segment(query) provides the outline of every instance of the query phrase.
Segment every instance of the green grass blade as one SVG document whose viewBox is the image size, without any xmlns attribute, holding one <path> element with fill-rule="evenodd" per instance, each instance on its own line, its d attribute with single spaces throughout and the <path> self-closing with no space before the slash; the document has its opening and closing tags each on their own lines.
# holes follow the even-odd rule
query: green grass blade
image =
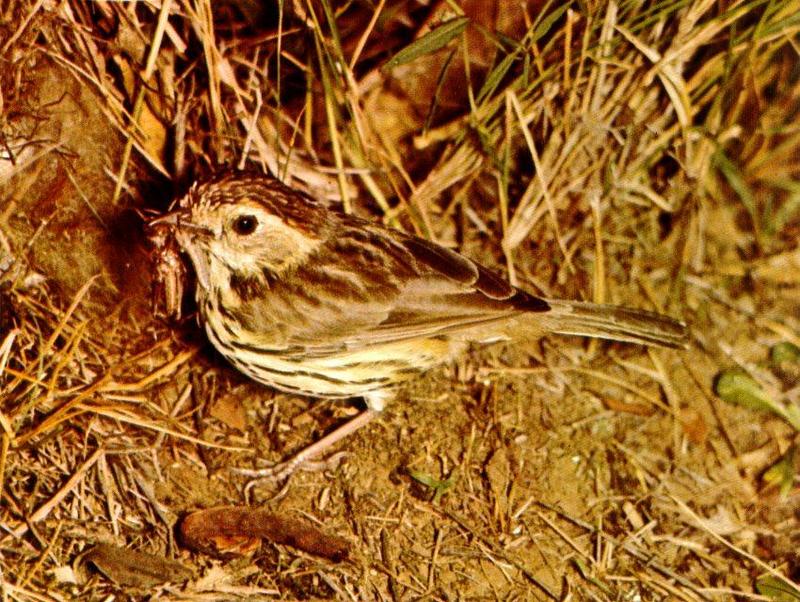
<svg viewBox="0 0 800 602">
<path fill-rule="evenodd" d="M 460 17 L 448 21 L 424 35 L 399 51 L 385 63 L 382 69 L 385 72 L 395 67 L 412 61 L 420 57 L 434 52 L 442 48 L 455 38 L 462 34 L 469 22 L 469 17 Z"/>
</svg>

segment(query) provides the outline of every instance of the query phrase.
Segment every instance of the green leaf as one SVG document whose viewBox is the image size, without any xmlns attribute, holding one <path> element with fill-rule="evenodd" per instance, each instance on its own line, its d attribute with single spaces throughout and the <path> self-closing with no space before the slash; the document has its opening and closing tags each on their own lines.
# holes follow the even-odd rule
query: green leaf
<svg viewBox="0 0 800 602">
<path fill-rule="evenodd" d="M 717 377 L 715 384 L 715 393 L 724 401 L 753 410 L 770 412 L 782 418 L 792 425 L 796 430 L 800 431 L 800 407 L 792 404 L 784 404 L 776 401 L 769 396 L 756 381 L 743 370 L 737 368 L 724 371 Z"/>
<path fill-rule="evenodd" d="M 759 384 L 741 369 L 728 369 L 719 375 L 715 384 L 715 392 L 724 401 L 750 409 L 760 411 L 776 412 L 778 405 L 775 401 L 768 397 Z"/>
<path fill-rule="evenodd" d="M 515 50 L 504 57 L 500 63 L 492 70 L 484 82 L 476 98 L 476 103 L 481 104 L 487 97 L 492 96 L 502 80 L 506 75 L 516 59 L 518 58 L 519 52 Z"/>
<path fill-rule="evenodd" d="M 570 3 L 564 3 L 564 4 L 547 15 L 541 22 L 537 24 L 533 33 L 532 42 L 536 42 L 542 37 L 549 32 L 552 27 L 562 16 L 570 6 Z"/>
<path fill-rule="evenodd" d="M 800 348 L 792 343 L 788 342 L 782 342 L 772 347 L 770 351 L 770 359 L 773 364 L 781 364 L 785 362 L 790 362 L 795 363 L 800 362 Z"/>
<path fill-rule="evenodd" d="M 448 21 L 424 35 L 399 51 L 385 63 L 381 70 L 385 72 L 395 67 L 412 61 L 421 56 L 432 53 L 442 48 L 463 32 L 469 22 L 469 17 L 459 17 Z"/>
<path fill-rule="evenodd" d="M 409 470 L 409 474 L 414 480 L 427 487 L 431 488 L 435 488 L 437 483 L 440 482 L 434 477 L 428 473 L 424 473 L 419 471 Z"/>
<path fill-rule="evenodd" d="M 797 446 L 791 446 L 780 460 L 765 471 L 762 478 L 765 482 L 779 486 L 780 497 L 784 502 L 794 486 L 796 471 L 796 466 Z"/>
<path fill-rule="evenodd" d="M 437 479 L 428 473 L 424 473 L 419 471 L 409 470 L 409 474 L 414 480 L 423 485 L 434 490 L 433 503 L 438 503 L 442 495 L 452 488 L 455 483 L 455 478 L 452 477 L 448 479 L 444 480 Z"/>
<path fill-rule="evenodd" d="M 772 575 L 768 575 L 759 579 L 756 583 L 756 589 L 758 593 L 769 598 L 775 602 L 800 602 L 800 590 L 790 585 L 784 581 Z"/>
</svg>

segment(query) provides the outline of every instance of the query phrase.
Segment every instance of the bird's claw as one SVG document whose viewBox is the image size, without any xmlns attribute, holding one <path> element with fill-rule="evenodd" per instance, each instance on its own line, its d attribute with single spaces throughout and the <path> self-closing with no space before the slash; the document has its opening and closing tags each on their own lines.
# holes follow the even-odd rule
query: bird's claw
<svg viewBox="0 0 800 602">
<path fill-rule="evenodd" d="M 297 471 L 314 472 L 336 469 L 348 453 L 343 451 L 334 454 L 322 460 L 315 460 L 304 457 L 300 454 L 283 462 L 276 463 L 270 466 L 258 469 L 238 468 L 231 468 L 232 473 L 252 478 L 254 480 L 250 483 L 267 482 L 275 483 L 288 479 Z"/>
</svg>

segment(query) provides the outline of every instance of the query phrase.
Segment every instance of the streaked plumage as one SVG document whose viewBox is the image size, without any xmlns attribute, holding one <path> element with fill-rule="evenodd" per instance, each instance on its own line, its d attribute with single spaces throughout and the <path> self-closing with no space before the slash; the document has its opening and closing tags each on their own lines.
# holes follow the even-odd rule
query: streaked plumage
<svg viewBox="0 0 800 602">
<path fill-rule="evenodd" d="M 686 346 L 686 328 L 675 320 L 646 311 L 586 303 L 543 299 L 524 292 L 464 256 L 431 242 L 353 216 L 340 213 L 268 176 L 229 172 L 196 186 L 180 201 L 177 210 L 155 222 L 172 224 L 178 243 L 190 257 L 198 278 L 196 296 L 202 321 L 211 343 L 238 369 L 257 381 L 283 390 L 316 397 L 366 397 L 369 406 L 379 411 L 390 387 L 462 352 L 469 343 L 534 338 L 549 333 L 575 334 L 672 347 Z"/>
</svg>

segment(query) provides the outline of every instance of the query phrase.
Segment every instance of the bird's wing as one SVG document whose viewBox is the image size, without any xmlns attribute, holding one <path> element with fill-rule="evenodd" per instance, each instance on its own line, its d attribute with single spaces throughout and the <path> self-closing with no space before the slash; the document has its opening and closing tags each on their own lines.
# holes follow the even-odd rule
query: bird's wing
<svg viewBox="0 0 800 602">
<path fill-rule="evenodd" d="M 449 335 L 484 324 L 488 325 L 521 312 L 546 311 L 550 308 L 547 302 L 518 289 L 480 265 L 453 251 L 420 238 L 406 237 L 400 241 L 413 258 L 419 273 L 404 282 L 399 293 L 393 300 L 383 320 L 347 338 L 347 347 L 359 347 L 409 339 Z"/>
<path fill-rule="evenodd" d="M 305 353 L 328 353 L 337 348 L 355 349 L 412 339 L 449 335 L 483 324 L 489 324 L 521 312 L 544 312 L 550 310 L 547 302 L 513 287 L 503 279 L 458 253 L 420 238 L 392 233 L 375 226 L 366 232 L 363 226 L 357 231 L 357 240 L 348 240 L 347 236 L 340 237 L 309 273 L 309 287 L 334 303 L 319 311 L 313 323 L 288 334 L 287 345 L 303 347 Z M 342 270 L 342 257 L 351 259 Z"/>
</svg>

